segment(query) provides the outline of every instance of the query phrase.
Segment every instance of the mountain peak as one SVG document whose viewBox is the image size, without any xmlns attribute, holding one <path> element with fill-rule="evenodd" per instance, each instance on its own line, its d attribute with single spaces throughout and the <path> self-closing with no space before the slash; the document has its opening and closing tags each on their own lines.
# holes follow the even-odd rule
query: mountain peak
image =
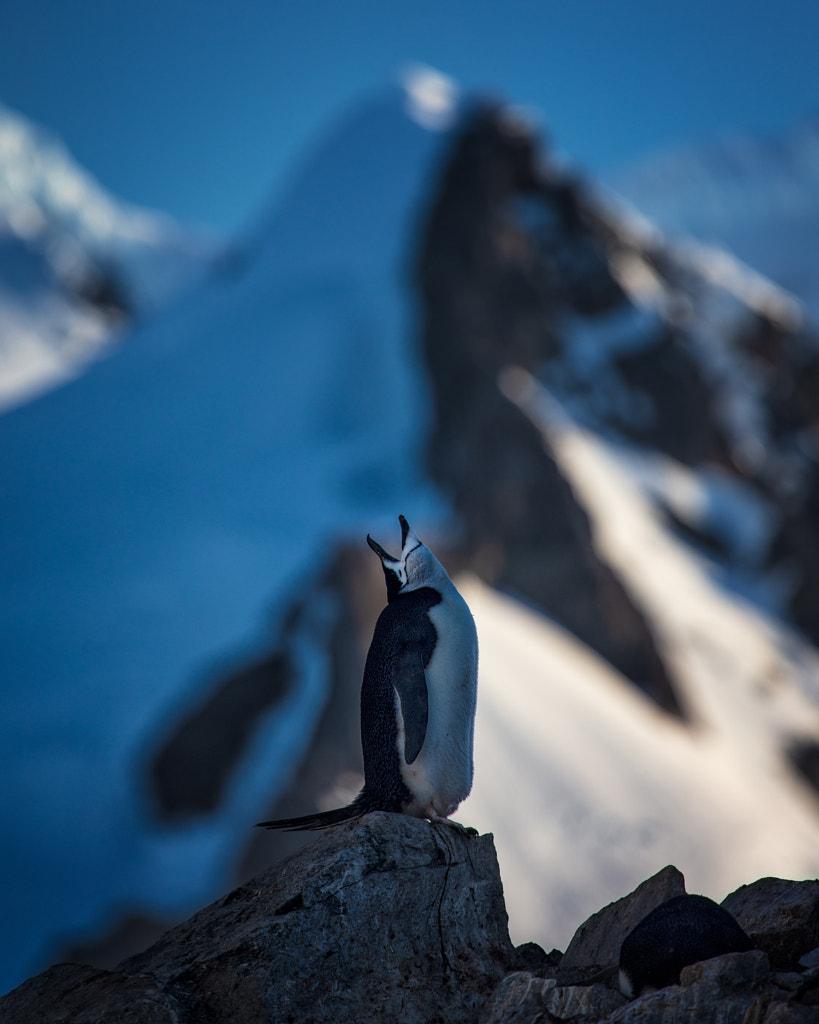
<svg viewBox="0 0 819 1024">
<path fill-rule="evenodd" d="M 454 81 L 436 70 L 423 65 L 411 65 L 400 74 L 400 84 L 405 94 L 407 114 L 423 127 L 435 131 L 447 130 L 454 126 L 458 111 L 459 93 Z"/>
</svg>

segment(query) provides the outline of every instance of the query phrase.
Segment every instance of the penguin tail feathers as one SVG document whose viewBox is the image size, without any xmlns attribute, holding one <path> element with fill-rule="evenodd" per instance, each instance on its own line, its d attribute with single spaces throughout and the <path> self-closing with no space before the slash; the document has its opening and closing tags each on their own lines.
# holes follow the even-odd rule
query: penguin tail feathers
<svg viewBox="0 0 819 1024">
<path fill-rule="evenodd" d="M 345 807 L 303 816 L 257 823 L 257 827 L 295 831 L 306 831 L 321 830 L 359 818 L 370 811 L 378 809 L 370 805 L 370 801 L 362 798 L 362 793 L 353 802 Z"/>
</svg>

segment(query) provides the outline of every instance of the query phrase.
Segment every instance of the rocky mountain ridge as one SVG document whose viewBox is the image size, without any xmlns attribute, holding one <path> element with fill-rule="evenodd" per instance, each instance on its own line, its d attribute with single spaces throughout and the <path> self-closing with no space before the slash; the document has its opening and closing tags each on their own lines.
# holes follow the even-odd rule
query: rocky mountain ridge
<svg viewBox="0 0 819 1024">
<path fill-rule="evenodd" d="M 529 943 L 515 949 L 509 939 L 502 887 L 491 837 L 381 812 L 330 831 L 305 849 L 242 886 L 166 934 L 150 948 L 107 972 L 76 964 L 59 964 L 0 999 L 0 1016 L 11 1024 L 115 1024 L 268 1024 L 398 1020 L 405 1024 L 528 1024 L 532 1022 L 683 1022 L 694 1013 L 699 1024 L 806 1024 L 819 1018 L 819 883 L 765 879 L 732 893 L 724 902 L 755 943 L 755 951 L 728 955 L 684 968 L 680 983 L 630 1001 L 612 987 L 589 976 L 617 962 L 620 943 L 633 926 L 664 900 L 685 891 L 681 873 L 669 866 L 582 925 L 564 954 Z"/>
<path fill-rule="evenodd" d="M 619 170 L 606 183 L 618 197 L 624 197 L 666 235 L 722 248 L 799 299 L 814 322 L 819 318 L 819 280 L 810 253 L 815 251 L 819 217 L 819 118 L 813 115 L 777 133 L 761 136 L 735 131 L 724 138 L 676 147 L 644 158 L 636 164 Z"/>
<path fill-rule="evenodd" d="M 574 498 L 544 466 L 526 466 L 526 449 L 543 446 L 538 423 L 524 424 L 525 412 L 514 402 L 514 370 L 526 370 L 582 425 L 607 438 L 665 456 L 697 471 L 708 467 L 745 486 L 770 508 L 776 526 L 767 550 L 723 553 L 728 558 L 755 557 L 760 574 L 786 561 L 795 571 L 785 609 L 812 639 L 819 639 L 817 539 L 808 540 L 817 480 L 819 421 L 812 397 L 819 382 L 819 333 L 798 315 L 785 294 L 729 274 L 611 213 L 583 184 L 551 164 L 530 132 L 501 108 L 479 108 L 456 141 L 430 209 L 415 266 L 423 307 L 421 340 L 432 383 L 436 416 L 427 451 L 431 473 L 459 512 L 478 571 L 504 588 L 526 596 L 577 633 L 665 706 L 673 707 L 672 687 L 636 617 L 626 622 L 630 600 L 598 563 L 591 581 L 582 575 L 593 552 Z M 727 544 L 725 537 L 709 538 L 709 523 L 681 523 L 704 543 Z M 613 605 L 622 611 L 616 629 L 592 618 Z M 565 575 L 559 569 L 575 538 L 580 547 Z M 611 646 L 632 643 L 629 657 Z M 477 552 L 492 548 L 494 564 Z"/>
</svg>

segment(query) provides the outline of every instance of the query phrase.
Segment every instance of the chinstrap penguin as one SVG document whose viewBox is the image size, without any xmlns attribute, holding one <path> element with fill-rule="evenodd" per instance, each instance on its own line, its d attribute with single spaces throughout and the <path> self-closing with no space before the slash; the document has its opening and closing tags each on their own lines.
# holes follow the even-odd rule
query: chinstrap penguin
<svg viewBox="0 0 819 1024">
<path fill-rule="evenodd" d="M 744 952 L 754 948 L 750 938 L 726 909 L 704 896 L 684 894 L 667 900 L 642 919 L 623 941 L 619 958 L 619 985 L 623 994 L 630 998 L 679 982 L 682 968 L 694 963 L 733 952 Z"/>
<path fill-rule="evenodd" d="M 445 822 L 470 792 L 473 775 L 473 740 L 477 690 L 478 644 L 473 615 L 435 555 L 418 538 L 401 515 L 402 545 L 400 558 L 390 555 L 368 535 L 367 542 L 380 559 L 385 575 L 388 603 L 379 616 L 366 661 L 361 691 L 361 734 L 365 779 L 363 789 L 349 806 L 321 813 L 260 823 L 260 827 L 299 830 L 323 829 L 377 810 L 396 812 Z"/>
</svg>

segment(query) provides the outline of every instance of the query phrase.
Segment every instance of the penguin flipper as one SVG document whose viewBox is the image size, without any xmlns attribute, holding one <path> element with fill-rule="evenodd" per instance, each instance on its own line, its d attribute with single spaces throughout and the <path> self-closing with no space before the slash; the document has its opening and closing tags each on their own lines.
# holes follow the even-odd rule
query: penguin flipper
<svg viewBox="0 0 819 1024">
<path fill-rule="evenodd" d="M 422 650 L 417 644 L 406 644 L 398 652 L 393 660 L 391 668 L 391 678 L 392 684 L 399 696 L 405 734 L 404 757 L 407 764 L 412 764 L 420 752 L 426 736 L 428 721 L 428 694 Z"/>
</svg>

